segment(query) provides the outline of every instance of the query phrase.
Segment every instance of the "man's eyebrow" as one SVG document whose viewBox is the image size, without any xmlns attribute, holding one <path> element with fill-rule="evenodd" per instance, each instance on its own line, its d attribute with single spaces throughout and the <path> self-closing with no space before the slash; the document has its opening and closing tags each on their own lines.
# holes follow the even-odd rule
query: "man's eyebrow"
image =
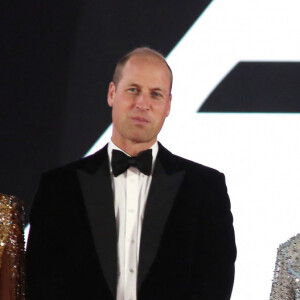
<svg viewBox="0 0 300 300">
<path fill-rule="evenodd" d="M 167 91 L 166 90 L 159 87 L 156 87 L 151 89 L 153 91 L 158 91 L 163 93 L 167 93 Z"/>
<path fill-rule="evenodd" d="M 129 83 L 128 86 L 132 86 L 139 87 L 139 84 L 135 83 Z"/>
<path fill-rule="evenodd" d="M 167 92 L 166 90 L 159 87 L 154 87 L 149 89 L 152 91 L 158 91 L 163 93 L 167 93 Z M 140 88 L 140 85 L 136 83 L 131 82 L 127 84 L 127 87 L 133 87 Z"/>
</svg>

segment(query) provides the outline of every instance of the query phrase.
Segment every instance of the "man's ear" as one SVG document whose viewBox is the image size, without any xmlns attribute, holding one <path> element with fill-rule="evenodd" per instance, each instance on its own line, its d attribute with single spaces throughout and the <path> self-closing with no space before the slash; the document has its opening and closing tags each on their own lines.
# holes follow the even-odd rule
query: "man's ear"
<svg viewBox="0 0 300 300">
<path fill-rule="evenodd" d="M 109 85 L 107 99 L 108 104 L 111 108 L 113 105 L 115 95 L 116 87 L 114 83 L 112 81 Z"/>
<path fill-rule="evenodd" d="M 169 116 L 171 108 L 171 106 L 172 94 L 170 94 L 169 96 L 168 103 L 168 107 L 169 105 L 168 110 L 166 116 L 167 118 Z"/>
</svg>

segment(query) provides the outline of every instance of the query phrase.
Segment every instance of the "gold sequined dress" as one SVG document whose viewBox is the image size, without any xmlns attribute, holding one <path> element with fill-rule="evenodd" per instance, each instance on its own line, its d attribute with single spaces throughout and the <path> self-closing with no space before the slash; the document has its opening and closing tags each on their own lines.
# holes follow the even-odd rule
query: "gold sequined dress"
<svg viewBox="0 0 300 300">
<path fill-rule="evenodd" d="M 23 232 L 24 226 L 24 219 L 23 221 L 24 211 L 21 201 L 17 197 L 5 195 L 0 193 L 0 300 L 24 300 L 24 260 L 25 256 L 24 249 L 24 236 Z"/>
<path fill-rule="evenodd" d="M 290 239 L 285 243 L 281 245 L 278 249 L 273 281 L 271 293 L 270 300 L 300 300 L 300 233 Z"/>
</svg>

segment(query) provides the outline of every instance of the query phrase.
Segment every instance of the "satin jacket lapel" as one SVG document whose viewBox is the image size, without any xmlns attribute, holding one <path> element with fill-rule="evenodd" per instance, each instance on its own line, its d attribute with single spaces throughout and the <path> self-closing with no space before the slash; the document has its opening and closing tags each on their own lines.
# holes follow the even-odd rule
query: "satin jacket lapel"
<svg viewBox="0 0 300 300">
<path fill-rule="evenodd" d="M 103 272 L 114 298 L 116 294 L 117 266 L 117 239 L 113 197 L 111 182 L 108 165 L 107 148 L 104 148 L 106 153 L 103 156 L 103 160 L 99 163 L 99 167 L 92 172 L 88 168 L 77 171 L 78 176 L 87 211 L 88 216 L 90 223 L 91 229 L 99 259 Z"/>
<path fill-rule="evenodd" d="M 158 158 L 157 160 L 147 201 L 143 222 L 140 246 L 138 281 L 138 288 L 140 287 L 148 272 L 156 256 L 167 219 L 172 208 L 176 195 L 184 177 L 185 172 L 181 170 L 168 174 Z"/>
</svg>

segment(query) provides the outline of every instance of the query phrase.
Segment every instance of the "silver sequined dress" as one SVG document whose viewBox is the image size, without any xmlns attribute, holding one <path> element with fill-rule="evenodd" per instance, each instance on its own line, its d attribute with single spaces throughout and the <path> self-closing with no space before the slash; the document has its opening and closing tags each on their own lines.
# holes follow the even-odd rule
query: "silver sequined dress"
<svg viewBox="0 0 300 300">
<path fill-rule="evenodd" d="M 290 239 L 285 243 L 280 245 L 278 249 L 273 281 L 271 293 L 270 300 L 300 300 L 300 233 Z"/>
</svg>

